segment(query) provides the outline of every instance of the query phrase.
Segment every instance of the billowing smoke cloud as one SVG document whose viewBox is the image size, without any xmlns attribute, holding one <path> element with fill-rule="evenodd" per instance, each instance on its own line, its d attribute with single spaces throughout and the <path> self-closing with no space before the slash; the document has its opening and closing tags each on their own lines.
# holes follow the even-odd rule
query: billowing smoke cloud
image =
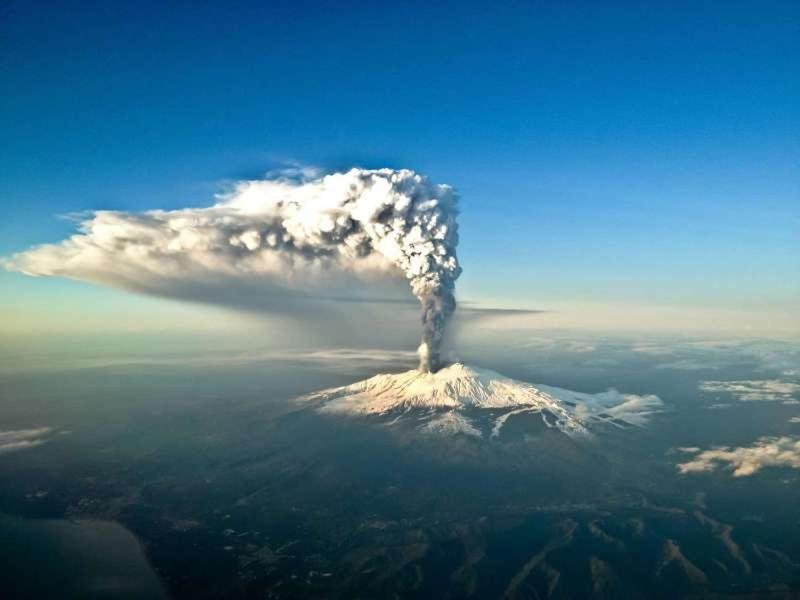
<svg viewBox="0 0 800 600">
<path fill-rule="evenodd" d="M 114 211 L 97 211 L 80 224 L 80 233 L 58 244 L 40 246 L 4 261 L 6 267 L 33 275 L 60 276 L 156 295 L 191 299 L 199 285 L 224 285 L 230 279 L 266 282 L 266 303 L 289 305 L 298 298 L 328 293 L 339 298 L 348 291 L 350 281 L 371 282 L 403 274 L 422 307 L 422 342 L 419 349 L 421 370 L 434 371 L 441 365 L 440 352 L 446 325 L 455 309 L 454 286 L 461 270 L 457 260 L 457 197 L 449 186 L 432 184 L 424 177 L 410 170 L 352 170 L 305 181 L 285 178 L 239 182 L 212 207 L 166 211 L 155 210 L 136 214 Z"/>
</svg>

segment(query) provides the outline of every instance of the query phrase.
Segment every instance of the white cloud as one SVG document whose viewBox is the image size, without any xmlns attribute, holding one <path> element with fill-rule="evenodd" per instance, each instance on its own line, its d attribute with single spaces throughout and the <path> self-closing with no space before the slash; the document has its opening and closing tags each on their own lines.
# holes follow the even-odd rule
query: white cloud
<svg viewBox="0 0 800 600">
<path fill-rule="evenodd" d="M 718 370 L 718 366 L 711 365 L 706 362 L 693 359 L 681 359 L 676 361 L 662 364 L 656 366 L 657 369 L 688 370 Z"/>
<path fill-rule="evenodd" d="M 283 354 L 284 358 L 294 360 L 319 362 L 323 364 L 333 363 L 336 367 L 348 364 L 352 366 L 365 363 L 363 362 L 396 364 L 411 361 L 416 358 L 416 352 L 404 351 L 369 349 L 355 349 L 341 348 L 339 349 L 331 349 L 317 350 L 309 352 L 299 351 Z"/>
<path fill-rule="evenodd" d="M 655 343 L 638 343 L 631 346 L 631 351 L 638 353 L 650 355 L 661 356 L 671 355 L 675 353 L 676 349 L 674 347 Z"/>
<path fill-rule="evenodd" d="M 753 474 L 766 467 L 784 467 L 800 469 L 800 439 L 787 437 L 761 437 L 752 446 L 742 447 L 718 447 L 708 450 L 701 451 L 697 448 L 682 448 L 683 452 L 697 454 L 692 460 L 677 465 L 678 470 L 683 474 L 713 471 L 721 466 L 725 466 L 735 477 L 748 476 Z"/>
<path fill-rule="evenodd" d="M 741 401 L 790 401 L 792 396 L 800 391 L 800 384 L 772 379 L 772 380 L 713 381 L 702 381 L 699 387 L 704 392 L 718 392 L 731 394 Z"/>
<path fill-rule="evenodd" d="M 0 454 L 27 449 L 44 443 L 48 434 L 52 431 L 49 427 L 36 428 L 19 430 L 0 431 Z"/>
<path fill-rule="evenodd" d="M 789 423 L 795 423 L 800 424 L 800 416 L 796 416 L 789 419 Z"/>
<path fill-rule="evenodd" d="M 587 353 L 597 351 L 597 346 L 596 342 L 590 340 L 578 338 L 566 338 L 558 336 L 553 337 L 527 336 L 517 344 L 522 348 L 531 348 L 537 350 L 555 351 L 577 353 Z M 513 311 L 510 315 L 514 316 Z"/>
<path fill-rule="evenodd" d="M 566 344 L 565 349 L 568 352 L 582 353 L 593 352 L 596 350 L 596 346 L 592 343 L 579 341 L 571 341 Z"/>
</svg>

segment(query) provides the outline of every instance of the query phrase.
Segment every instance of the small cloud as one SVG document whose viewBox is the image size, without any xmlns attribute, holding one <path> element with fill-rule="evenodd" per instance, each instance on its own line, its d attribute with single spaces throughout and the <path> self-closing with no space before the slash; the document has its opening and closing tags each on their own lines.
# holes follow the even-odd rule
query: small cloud
<svg viewBox="0 0 800 600">
<path fill-rule="evenodd" d="M 553 351 L 571 353 L 591 353 L 597 351 L 597 344 L 589 340 L 577 339 L 566 339 L 539 337 L 530 337 L 522 342 L 520 346 L 524 348 L 531 348 L 539 350 Z"/>
<path fill-rule="evenodd" d="M 36 428 L 19 430 L 0 431 L 0 454 L 23 450 L 43 444 L 46 440 L 46 436 L 52 431 L 49 427 Z"/>
<path fill-rule="evenodd" d="M 718 392 L 731 394 L 741 401 L 791 401 L 794 394 L 800 392 L 800 384 L 773 379 L 771 380 L 714 381 L 705 381 L 700 383 L 699 389 L 706 392 Z"/>
<path fill-rule="evenodd" d="M 686 346 L 705 349 L 726 349 L 737 348 L 746 342 L 739 340 L 694 340 L 696 341 L 686 342 Z"/>
<path fill-rule="evenodd" d="M 800 424 L 800 416 L 796 416 L 789 419 L 789 423 L 793 423 Z"/>
<path fill-rule="evenodd" d="M 547 349 L 552 347 L 556 344 L 556 340 L 552 338 L 544 337 L 530 337 L 519 343 L 520 347 L 525 348 L 543 348 Z"/>
<path fill-rule="evenodd" d="M 677 465 L 678 470 L 683 474 L 706 472 L 712 472 L 722 465 L 731 471 L 734 477 L 749 476 L 767 467 L 780 467 L 800 469 L 800 438 L 793 438 L 785 437 L 761 437 L 753 445 L 745 447 L 716 447 L 712 449 L 701 451 L 696 448 L 686 448 L 681 451 L 697 454 L 692 460 Z"/>
<path fill-rule="evenodd" d="M 582 353 L 593 352 L 596 350 L 596 346 L 591 343 L 578 341 L 574 341 L 568 343 L 564 349 L 569 352 Z"/>
<path fill-rule="evenodd" d="M 659 365 L 655 368 L 660 369 L 687 370 L 715 370 L 719 368 L 718 366 L 711 365 L 691 359 L 681 359 L 679 360 Z"/>
<path fill-rule="evenodd" d="M 675 348 L 661 344 L 647 343 L 637 343 L 631 347 L 631 351 L 638 353 L 659 356 L 671 355 L 675 353 Z"/>
<path fill-rule="evenodd" d="M 269 180 L 284 181 L 298 183 L 305 183 L 318 178 L 324 175 L 324 171 L 320 167 L 295 163 L 290 166 L 269 170 L 264 177 Z"/>
<path fill-rule="evenodd" d="M 327 363 L 332 362 L 339 366 L 349 363 L 359 364 L 369 362 L 400 363 L 417 360 L 416 352 L 409 351 L 368 349 L 335 348 L 337 349 L 325 349 L 308 352 L 299 351 L 294 353 L 285 352 L 286 358 L 292 358 L 296 360 Z"/>
</svg>

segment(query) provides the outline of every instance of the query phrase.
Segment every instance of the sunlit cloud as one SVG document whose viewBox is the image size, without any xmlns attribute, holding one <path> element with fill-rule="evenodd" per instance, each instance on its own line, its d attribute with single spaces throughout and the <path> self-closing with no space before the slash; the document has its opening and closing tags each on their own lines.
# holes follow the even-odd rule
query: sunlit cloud
<svg viewBox="0 0 800 600">
<path fill-rule="evenodd" d="M 714 392 L 730 394 L 742 402 L 753 401 L 786 401 L 791 400 L 793 395 L 800 392 L 800 384 L 772 379 L 772 380 L 712 381 L 701 382 L 699 389 L 705 392 Z"/>
<path fill-rule="evenodd" d="M 800 469 L 800 438 L 782 437 L 761 437 L 753 445 L 744 447 L 731 447 L 723 446 L 701 451 L 698 447 L 678 448 L 680 452 L 696 455 L 690 460 L 677 465 L 679 472 L 683 474 L 710 472 L 714 471 L 718 468 L 724 468 L 732 472 L 733 477 L 749 476 L 767 467 L 783 467 Z"/>
<path fill-rule="evenodd" d="M 3 454 L 28 449 L 42 444 L 47 440 L 47 436 L 51 433 L 52 429 L 48 427 L 36 428 L 17 430 L 0 431 L 0 454 Z"/>
</svg>

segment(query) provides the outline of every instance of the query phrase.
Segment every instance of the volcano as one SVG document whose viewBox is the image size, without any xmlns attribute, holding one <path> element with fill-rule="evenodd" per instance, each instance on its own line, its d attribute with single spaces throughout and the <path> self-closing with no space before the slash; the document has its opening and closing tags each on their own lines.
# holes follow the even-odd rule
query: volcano
<svg viewBox="0 0 800 600">
<path fill-rule="evenodd" d="M 542 385 L 535 385 L 506 377 L 494 371 L 454 363 L 433 373 L 414 370 L 396 374 L 380 374 L 349 385 L 316 392 L 303 397 L 301 401 L 313 404 L 319 412 L 354 417 L 388 417 L 393 424 L 409 416 L 421 422 L 419 429 L 425 433 L 463 434 L 481 437 L 485 434 L 477 424 L 490 420 L 489 437 L 498 437 L 510 416 L 527 413 L 538 414 L 545 425 L 571 436 L 589 436 L 593 430 L 607 426 L 621 428 L 644 425 L 651 415 L 662 410 L 663 403 L 656 395 L 624 394 L 612 389 L 599 393 L 590 394 Z"/>
</svg>

